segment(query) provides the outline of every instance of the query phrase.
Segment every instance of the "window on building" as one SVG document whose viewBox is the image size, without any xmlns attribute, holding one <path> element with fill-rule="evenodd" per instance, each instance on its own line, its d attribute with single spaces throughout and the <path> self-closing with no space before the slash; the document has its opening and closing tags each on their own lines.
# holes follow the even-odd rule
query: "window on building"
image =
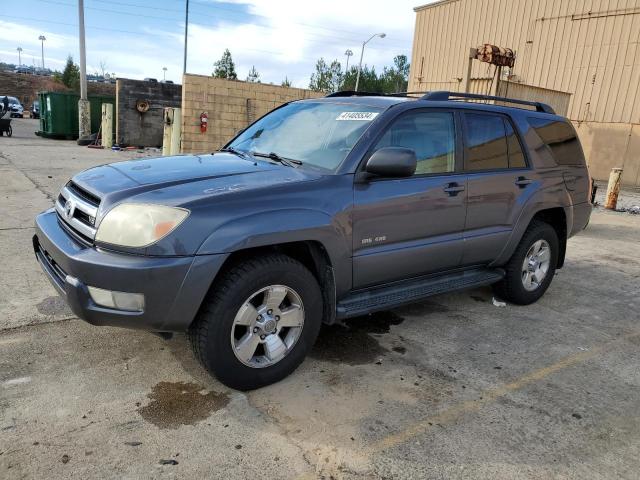
<svg viewBox="0 0 640 480">
<path fill-rule="evenodd" d="M 557 164 L 562 165 L 580 165 L 584 164 L 584 155 L 574 129 L 568 122 L 538 117 L 528 117 L 527 121 L 533 128 L 544 143 L 550 150 Z"/>
<path fill-rule="evenodd" d="M 455 168 L 455 125 L 453 113 L 448 112 L 411 112 L 396 119 L 376 145 L 375 150 L 386 147 L 402 147 L 415 150 L 418 162 L 415 175 L 433 174 L 453 172 Z"/>
</svg>

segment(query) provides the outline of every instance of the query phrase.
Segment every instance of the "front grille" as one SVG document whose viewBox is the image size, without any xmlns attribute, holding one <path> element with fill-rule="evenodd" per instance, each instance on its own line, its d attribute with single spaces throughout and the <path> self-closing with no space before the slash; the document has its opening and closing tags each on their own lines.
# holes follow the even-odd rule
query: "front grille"
<svg viewBox="0 0 640 480">
<path fill-rule="evenodd" d="M 70 181 L 61 191 L 56 201 L 55 206 L 59 219 L 65 227 L 85 242 L 92 243 L 95 237 L 95 221 L 100 202 L 99 198 Z"/>
<path fill-rule="evenodd" d="M 96 207 L 98 207 L 100 203 L 100 198 L 94 195 L 86 190 L 81 188 L 71 181 L 66 186 L 72 193 L 86 201 L 88 203 Z"/>
</svg>

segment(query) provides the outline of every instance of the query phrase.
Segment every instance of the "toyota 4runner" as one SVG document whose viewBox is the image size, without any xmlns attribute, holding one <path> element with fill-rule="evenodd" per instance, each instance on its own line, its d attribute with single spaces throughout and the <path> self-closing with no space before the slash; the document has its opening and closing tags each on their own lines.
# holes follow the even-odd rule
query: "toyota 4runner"
<svg viewBox="0 0 640 480">
<path fill-rule="evenodd" d="M 303 360 L 315 341 L 321 325 L 409 303 L 438 293 L 492 284 L 499 297 L 522 306 L 539 300 L 564 262 L 567 239 L 586 227 L 590 217 L 590 180 L 581 147 L 572 125 L 544 104 L 511 99 L 434 91 L 419 98 L 341 92 L 328 97 L 287 103 L 260 118 L 215 153 L 127 161 L 96 167 L 77 174 L 63 187 L 52 208 L 37 216 L 33 246 L 40 265 L 76 315 L 90 323 L 162 332 L 187 332 L 196 356 L 223 384 L 240 389 L 252 389 L 275 382 L 290 374 Z"/>
</svg>

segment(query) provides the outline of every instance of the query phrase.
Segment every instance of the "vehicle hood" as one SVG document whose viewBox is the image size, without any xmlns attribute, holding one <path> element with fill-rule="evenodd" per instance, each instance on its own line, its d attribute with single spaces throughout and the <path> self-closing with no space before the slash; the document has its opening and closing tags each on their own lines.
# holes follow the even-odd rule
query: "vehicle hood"
<svg viewBox="0 0 640 480">
<path fill-rule="evenodd" d="M 268 184 L 286 183 L 307 180 L 315 176 L 293 168 L 259 160 L 245 159 L 230 153 L 219 153 L 204 155 L 185 155 L 150 159 L 146 158 L 104 165 L 81 172 L 72 179 L 74 183 L 102 199 L 104 204 L 114 204 L 124 199 L 133 197 L 148 200 L 152 198 L 156 201 L 175 205 L 195 200 L 207 196 L 261 188 Z"/>
</svg>

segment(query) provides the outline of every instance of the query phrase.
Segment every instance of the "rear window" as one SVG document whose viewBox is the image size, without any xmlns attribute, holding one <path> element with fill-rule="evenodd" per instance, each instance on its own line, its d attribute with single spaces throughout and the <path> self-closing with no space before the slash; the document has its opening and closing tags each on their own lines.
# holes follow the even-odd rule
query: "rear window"
<svg viewBox="0 0 640 480">
<path fill-rule="evenodd" d="M 584 158 L 582 149 L 573 127 L 567 122 L 537 117 L 528 117 L 527 121 L 536 132 L 545 145 L 548 147 L 552 154 L 556 163 L 560 165 L 584 165 Z"/>
<path fill-rule="evenodd" d="M 526 166 L 524 156 L 518 139 L 510 123 L 501 116 L 481 113 L 464 113 L 464 121 L 467 137 L 467 154 L 465 158 L 465 171 L 476 171 L 497 170 L 511 168 L 522 168 Z"/>
</svg>

